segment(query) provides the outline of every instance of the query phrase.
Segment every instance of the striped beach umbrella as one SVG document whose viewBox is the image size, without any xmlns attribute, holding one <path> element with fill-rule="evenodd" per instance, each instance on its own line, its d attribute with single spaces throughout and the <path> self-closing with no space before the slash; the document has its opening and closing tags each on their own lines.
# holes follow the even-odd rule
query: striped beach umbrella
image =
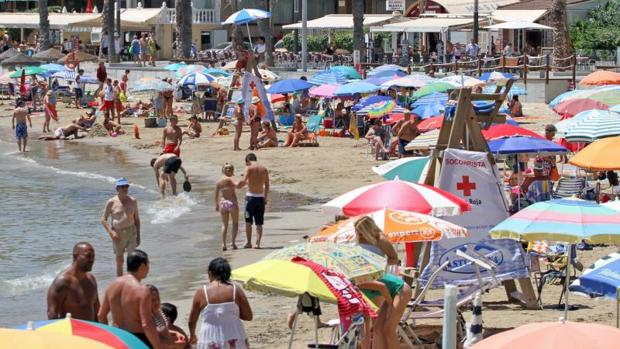
<svg viewBox="0 0 620 349">
<path fill-rule="evenodd" d="M 418 88 L 422 87 L 426 85 L 430 82 L 436 81 L 435 79 L 421 74 L 413 74 L 390 80 L 381 84 L 381 88 L 388 88 L 396 86 L 397 87 Z"/>
<path fill-rule="evenodd" d="M 438 80 L 441 81 L 451 83 L 456 85 L 460 87 L 473 87 L 487 84 L 486 82 L 475 78 L 470 76 L 460 75 L 454 75 L 452 76 L 447 76 Z"/>
<path fill-rule="evenodd" d="M 271 17 L 270 12 L 265 11 L 257 9 L 243 9 L 236 12 L 231 15 L 223 22 L 222 21 L 222 25 L 230 24 L 235 25 L 240 25 L 247 24 L 254 21 L 261 19 L 265 19 Z"/>
<path fill-rule="evenodd" d="M 397 79 L 400 77 L 396 75 L 388 75 L 386 76 L 373 76 L 366 79 L 362 80 L 361 81 L 373 84 L 379 86 L 380 86 L 384 83 L 391 80 Z"/>
<path fill-rule="evenodd" d="M 397 178 L 401 180 L 413 182 L 423 182 L 426 177 L 430 162 L 430 157 L 425 156 L 423 157 L 404 157 L 400 159 L 388 162 L 382 165 L 372 167 L 373 172 L 381 176 L 387 180 L 392 180 Z"/>
<path fill-rule="evenodd" d="M 342 214 L 350 217 L 368 213 L 387 208 L 429 214 L 436 216 L 445 216 L 458 215 L 471 209 L 471 205 L 455 195 L 438 188 L 432 186 L 404 181 L 395 179 L 365 186 L 351 191 L 336 198 L 323 205 L 323 210 L 337 214 Z"/>
<path fill-rule="evenodd" d="M 393 77 L 394 78 L 403 77 L 407 75 L 407 73 L 402 70 L 384 70 L 382 71 L 374 72 L 374 74 L 368 74 L 368 77 L 377 78 Z"/>
<path fill-rule="evenodd" d="M 386 100 L 380 101 L 367 105 L 359 110 L 358 114 L 363 115 L 367 115 L 371 118 L 378 118 L 387 115 L 397 106 L 395 100 Z"/>
<path fill-rule="evenodd" d="M 85 349 L 112 349 L 113 347 L 86 338 L 74 337 L 56 333 L 47 333 L 36 331 L 27 331 L 11 329 L 6 329 L 0 328 L 0 348 L 16 348 L 39 349 L 72 349 L 76 348 Z"/>
<path fill-rule="evenodd" d="M 348 66 L 344 66 L 340 65 L 342 66 L 334 66 L 329 68 L 328 71 L 336 71 L 342 73 L 346 78 L 351 79 L 361 79 L 362 77 L 357 70 L 356 70 L 352 67 Z"/>
<path fill-rule="evenodd" d="M 309 95 L 313 97 L 317 97 L 330 98 L 334 97 L 334 94 L 336 90 L 341 86 L 339 85 L 323 85 L 321 86 L 316 86 L 310 89 L 309 91 Z"/>
<path fill-rule="evenodd" d="M 436 129 L 422 134 L 417 137 L 405 146 L 405 150 L 409 151 L 416 150 L 427 150 L 431 149 L 435 147 L 437 143 L 440 131 L 439 129 Z"/>
<path fill-rule="evenodd" d="M 212 82 L 216 80 L 216 78 L 208 74 L 199 73 L 195 71 L 194 73 L 190 73 L 184 76 L 178 81 L 178 85 L 181 86 L 193 85 L 195 86 L 204 85 L 208 85 Z"/>
<path fill-rule="evenodd" d="M 369 105 L 379 102 L 384 101 L 394 101 L 393 97 L 385 96 L 374 95 L 372 96 L 368 96 L 361 99 L 354 105 L 350 108 L 354 111 L 358 111 Z"/>
<path fill-rule="evenodd" d="M 620 104 L 620 85 L 609 85 L 607 86 L 602 86 L 590 89 L 575 90 L 566 92 L 560 95 L 551 101 L 548 105 L 552 108 L 558 104 L 569 99 L 584 98 L 592 99 L 608 105 L 613 105 Z"/>
<path fill-rule="evenodd" d="M 606 297 L 618 300 L 618 295 L 617 291 L 620 286 L 620 278 L 607 277 L 613 275 L 620 275 L 620 252 L 615 252 L 601 258 L 593 263 L 592 265 L 583 271 L 581 276 L 570 285 L 569 290 L 572 292 L 579 293 L 593 298 L 600 297 Z"/>
<path fill-rule="evenodd" d="M 348 80 L 344 73 L 340 71 L 324 71 L 316 74 L 309 79 L 308 82 L 314 85 L 323 85 L 327 84 L 332 85 L 340 85 L 347 84 Z"/>
<path fill-rule="evenodd" d="M 608 110 L 615 112 L 620 113 L 620 104 L 617 104 L 615 105 Z"/>
<path fill-rule="evenodd" d="M 564 133 L 564 138 L 570 142 L 583 142 L 590 143 L 602 138 L 616 136 L 620 135 L 620 114 L 606 111 L 600 111 L 600 109 L 596 115 L 580 119 L 568 127 Z"/>
<path fill-rule="evenodd" d="M 620 114 L 609 111 L 594 109 L 578 113 L 574 117 L 567 119 L 562 120 L 554 125 L 557 129 L 556 134 L 561 137 L 564 137 L 567 130 L 580 123 L 590 119 L 594 119 L 611 115 L 620 115 Z"/>
</svg>

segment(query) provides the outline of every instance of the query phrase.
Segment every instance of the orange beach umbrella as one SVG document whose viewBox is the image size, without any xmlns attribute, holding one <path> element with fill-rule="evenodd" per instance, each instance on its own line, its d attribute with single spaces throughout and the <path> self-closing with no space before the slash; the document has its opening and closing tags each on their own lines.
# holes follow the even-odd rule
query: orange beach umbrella
<svg viewBox="0 0 620 349">
<path fill-rule="evenodd" d="M 620 137 L 610 137 L 601 139 L 594 142 L 589 145 L 582 150 L 569 161 L 573 165 L 589 170 L 620 170 L 620 159 L 614 149 L 620 149 Z"/>
<path fill-rule="evenodd" d="M 580 84 L 583 85 L 601 86 L 602 85 L 613 85 L 620 84 L 620 73 L 610 71 L 602 70 L 598 70 L 588 75 L 583 79 L 581 80 Z"/>
</svg>

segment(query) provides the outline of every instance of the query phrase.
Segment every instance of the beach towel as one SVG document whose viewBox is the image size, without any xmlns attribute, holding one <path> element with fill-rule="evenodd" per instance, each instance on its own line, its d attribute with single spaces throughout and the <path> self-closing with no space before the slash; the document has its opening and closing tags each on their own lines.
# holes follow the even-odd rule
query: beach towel
<svg viewBox="0 0 620 349">
<path fill-rule="evenodd" d="M 348 330 L 352 322 L 352 318 L 357 314 L 362 313 L 376 319 L 377 315 L 363 298 L 361 293 L 344 275 L 328 269 L 323 266 L 311 261 L 306 260 L 300 257 L 295 257 L 290 261 L 306 266 L 315 272 L 317 276 L 321 279 L 336 298 L 340 322 L 343 332 Z"/>
<path fill-rule="evenodd" d="M 45 103 L 45 114 L 48 115 L 57 122 L 58 122 L 58 113 L 55 105 L 47 103 Z"/>
</svg>

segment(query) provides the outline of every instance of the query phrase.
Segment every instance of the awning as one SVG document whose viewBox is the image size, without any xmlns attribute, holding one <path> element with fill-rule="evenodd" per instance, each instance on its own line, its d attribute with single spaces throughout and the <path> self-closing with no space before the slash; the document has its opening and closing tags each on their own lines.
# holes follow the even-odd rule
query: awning
<svg viewBox="0 0 620 349">
<path fill-rule="evenodd" d="M 546 14 L 548 10 L 543 10 L 538 9 L 536 10 L 497 10 L 492 13 L 492 17 L 494 21 L 503 22 L 517 21 L 534 22 L 538 20 Z"/>
<path fill-rule="evenodd" d="M 470 0 L 432 0 L 436 3 L 440 5 L 445 9 L 447 13 L 452 14 L 469 14 L 473 13 L 474 9 L 474 2 Z M 515 3 L 517 3 L 521 0 L 478 0 L 479 11 L 481 14 L 490 13 L 496 10 L 499 6 L 509 5 Z"/>
<path fill-rule="evenodd" d="M 424 17 L 399 23 L 387 24 L 379 28 L 371 28 L 371 31 L 376 32 L 406 32 L 429 33 L 443 32 L 453 26 L 468 24 L 473 22 L 473 18 L 453 18 L 431 17 Z"/>
<path fill-rule="evenodd" d="M 543 30 L 553 30 L 554 28 L 540 24 L 531 22 L 521 21 L 511 21 L 488 26 L 487 25 L 486 29 L 513 29 L 518 30 L 522 29 Z"/>
<path fill-rule="evenodd" d="M 0 27 L 9 28 L 39 28 L 40 26 L 38 13 L 0 13 Z M 50 29 L 66 29 L 70 27 L 75 23 L 89 20 L 97 18 L 101 15 L 97 14 L 91 14 L 55 13 L 50 13 L 48 18 L 50 22 Z"/>
<path fill-rule="evenodd" d="M 307 29 L 353 29 L 353 14 L 331 14 L 319 18 L 307 21 Z M 377 14 L 365 14 L 363 23 L 364 27 L 380 25 L 394 18 L 395 16 L 388 14 L 383 15 Z M 301 29 L 302 27 L 301 21 L 294 24 L 284 25 L 282 29 Z"/>
<path fill-rule="evenodd" d="M 138 28 L 143 29 L 141 28 L 147 29 L 158 23 L 162 8 L 130 8 L 130 9 L 121 9 L 121 29 L 124 30 Z M 102 27 L 102 15 L 97 13 L 96 17 L 91 18 L 74 24 L 74 26 L 85 27 Z"/>
</svg>

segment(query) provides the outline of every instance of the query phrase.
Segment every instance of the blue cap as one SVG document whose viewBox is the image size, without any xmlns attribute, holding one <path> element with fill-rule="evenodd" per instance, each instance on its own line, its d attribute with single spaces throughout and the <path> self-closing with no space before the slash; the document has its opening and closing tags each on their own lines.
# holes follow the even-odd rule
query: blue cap
<svg viewBox="0 0 620 349">
<path fill-rule="evenodd" d="M 130 184 L 128 180 L 126 178 L 122 177 L 116 180 L 116 187 L 123 186 L 128 186 Z"/>
</svg>

